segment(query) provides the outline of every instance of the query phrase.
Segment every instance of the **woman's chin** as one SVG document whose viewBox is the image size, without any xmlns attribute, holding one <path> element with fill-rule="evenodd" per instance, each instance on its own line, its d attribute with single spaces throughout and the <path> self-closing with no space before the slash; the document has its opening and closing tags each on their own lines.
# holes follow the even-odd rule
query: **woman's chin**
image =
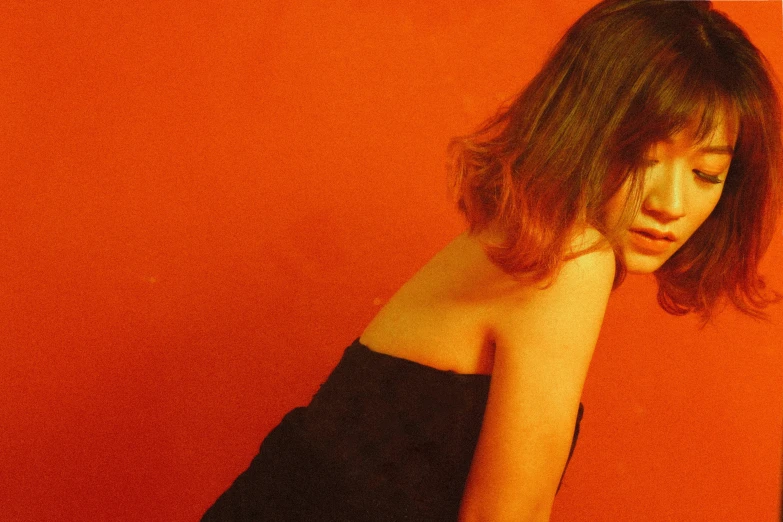
<svg viewBox="0 0 783 522">
<path fill-rule="evenodd" d="M 646 274 L 650 274 L 656 271 L 664 264 L 671 254 L 663 254 L 655 255 L 643 254 L 636 252 L 625 252 L 625 267 L 628 274 L 635 274 L 639 275 Z"/>
</svg>

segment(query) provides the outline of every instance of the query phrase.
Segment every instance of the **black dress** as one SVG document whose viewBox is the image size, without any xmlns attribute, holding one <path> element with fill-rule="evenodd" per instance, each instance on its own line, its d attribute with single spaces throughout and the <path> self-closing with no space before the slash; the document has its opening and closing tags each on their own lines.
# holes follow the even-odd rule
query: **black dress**
<svg viewBox="0 0 783 522">
<path fill-rule="evenodd" d="M 368 521 L 455 521 L 480 429 L 489 389 L 490 376 L 458 374 L 372 351 L 357 340 L 345 350 L 343 357 L 307 407 L 293 409 L 267 437 L 250 465 L 205 514 L 201 521 Z M 583 410 L 580 405 L 571 450 L 573 454 Z"/>
</svg>

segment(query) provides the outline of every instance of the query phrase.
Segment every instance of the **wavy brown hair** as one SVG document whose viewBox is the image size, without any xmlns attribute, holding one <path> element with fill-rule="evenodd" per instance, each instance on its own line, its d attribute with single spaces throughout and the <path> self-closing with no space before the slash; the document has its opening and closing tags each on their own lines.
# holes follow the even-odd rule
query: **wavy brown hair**
<svg viewBox="0 0 783 522">
<path fill-rule="evenodd" d="M 553 277 L 568 255 L 574 227 L 586 223 L 602 232 L 611 244 L 618 231 L 607 224 L 603 213 L 610 198 L 628 181 L 632 189 L 625 213 L 626 220 L 638 209 L 644 174 L 644 154 L 653 143 L 670 137 L 697 119 L 699 126 L 698 139 L 709 134 L 723 114 L 738 117 L 739 131 L 733 158 L 721 199 L 707 221 L 655 274 L 659 283 L 658 302 L 671 314 L 699 313 L 706 320 L 724 296 L 747 315 L 763 316 L 762 308 L 779 297 L 767 289 L 758 271 L 759 260 L 771 241 L 780 204 L 781 136 L 780 105 L 767 61 L 739 27 L 711 6 L 710 1 L 606 0 L 593 7 L 566 32 L 544 65 L 523 91 L 473 134 L 452 140 L 449 148 L 455 196 L 472 232 L 493 231 L 502 239 L 484 244 L 489 257 L 504 270 L 530 282 Z M 622 259 L 618 258 L 618 284 L 624 273 Z"/>
</svg>

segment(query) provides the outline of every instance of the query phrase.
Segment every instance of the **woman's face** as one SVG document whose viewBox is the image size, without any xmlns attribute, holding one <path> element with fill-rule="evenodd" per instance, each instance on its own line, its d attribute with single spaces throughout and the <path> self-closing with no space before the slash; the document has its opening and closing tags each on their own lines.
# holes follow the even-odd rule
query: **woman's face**
<svg viewBox="0 0 783 522">
<path fill-rule="evenodd" d="M 707 218 L 716 206 L 722 193 L 737 136 L 737 123 L 726 117 L 719 119 L 713 132 L 700 142 L 695 139 L 696 125 L 692 125 L 667 140 L 655 143 L 646 154 L 647 166 L 644 179 L 644 188 L 640 206 L 629 226 L 623 226 L 619 232 L 618 244 L 625 257 L 628 273 L 650 273 L 656 270 L 683 245 Z M 608 202 L 607 217 L 609 224 L 618 224 L 628 197 L 628 183 Z"/>
</svg>

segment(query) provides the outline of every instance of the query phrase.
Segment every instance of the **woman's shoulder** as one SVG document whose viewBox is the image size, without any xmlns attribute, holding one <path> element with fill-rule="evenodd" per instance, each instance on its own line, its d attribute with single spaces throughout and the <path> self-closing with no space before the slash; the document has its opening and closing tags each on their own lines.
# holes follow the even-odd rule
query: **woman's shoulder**
<svg viewBox="0 0 783 522">
<path fill-rule="evenodd" d="M 527 337 L 533 331 L 545 337 L 549 337 L 555 342 L 568 338 L 580 345 L 588 346 L 600 329 L 609 295 L 613 286 L 616 266 L 614 252 L 603 236 L 594 228 L 587 227 L 572 236 L 570 252 L 559 268 L 550 278 L 532 285 L 523 285 L 506 298 L 499 299 L 495 319 L 496 335 L 511 345 L 519 344 L 516 338 Z M 577 337 L 584 337 L 582 342 Z"/>
<path fill-rule="evenodd" d="M 540 299 L 553 298 L 560 294 L 565 295 L 575 292 L 582 294 L 593 291 L 603 292 L 607 287 L 611 288 L 614 281 L 616 261 L 613 249 L 601 232 L 591 226 L 582 226 L 573 232 L 566 245 L 562 263 L 547 277 L 540 280 L 531 281 L 523 274 L 508 274 L 496 267 L 496 274 L 494 288 L 495 292 L 488 296 L 498 303 L 507 303 L 512 308 L 525 308 L 527 304 L 537 307 Z M 471 239 L 479 245 L 491 244 L 493 240 L 478 236 Z M 487 265 L 493 263 L 486 258 Z"/>
</svg>

